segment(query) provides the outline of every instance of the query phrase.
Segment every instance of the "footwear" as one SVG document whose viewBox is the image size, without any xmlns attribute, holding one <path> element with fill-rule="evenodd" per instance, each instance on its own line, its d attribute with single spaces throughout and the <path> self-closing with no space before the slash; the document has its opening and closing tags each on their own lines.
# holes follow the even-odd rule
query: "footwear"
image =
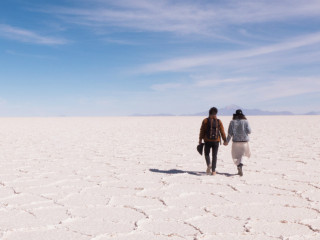
<svg viewBox="0 0 320 240">
<path fill-rule="evenodd" d="M 214 171 L 213 170 L 212 175 L 216 175 L 216 171 Z"/>
<path fill-rule="evenodd" d="M 211 169 L 212 167 L 210 165 L 208 166 L 206 171 L 207 175 L 211 175 L 212 174 Z"/>
<path fill-rule="evenodd" d="M 242 168 L 243 164 L 240 163 L 237 167 L 238 171 L 238 175 L 243 176 L 243 173 Z"/>
</svg>

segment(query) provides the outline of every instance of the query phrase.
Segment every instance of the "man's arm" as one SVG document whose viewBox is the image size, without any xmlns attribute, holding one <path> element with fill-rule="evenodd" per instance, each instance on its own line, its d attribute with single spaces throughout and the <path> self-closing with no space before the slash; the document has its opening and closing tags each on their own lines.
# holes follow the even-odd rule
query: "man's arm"
<svg viewBox="0 0 320 240">
<path fill-rule="evenodd" d="M 203 120 L 200 130 L 199 139 L 199 145 L 201 143 L 205 136 L 205 120 Z"/>
<path fill-rule="evenodd" d="M 222 136 L 223 141 L 226 142 L 227 141 L 225 132 L 223 124 L 221 120 L 219 120 L 220 130 L 220 132 Z"/>
</svg>

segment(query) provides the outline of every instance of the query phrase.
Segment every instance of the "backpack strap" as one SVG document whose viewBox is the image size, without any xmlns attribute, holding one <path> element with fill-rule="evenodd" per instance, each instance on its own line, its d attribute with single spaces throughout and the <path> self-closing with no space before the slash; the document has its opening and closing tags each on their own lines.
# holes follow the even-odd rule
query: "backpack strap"
<svg viewBox="0 0 320 240">
<path fill-rule="evenodd" d="M 220 129 L 220 119 L 218 119 L 218 127 L 217 127 L 220 140 L 220 145 L 222 145 L 222 141 L 221 138 L 222 140 Z"/>
<path fill-rule="evenodd" d="M 211 137 L 209 136 L 210 134 L 210 129 L 211 125 L 210 127 L 211 121 L 210 123 L 210 119 L 208 116 L 207 121 L 207 126 L 206 133 L 205 133 L 207 137 Z"/>
<path fill-rule="evenodd" d="M 217 118 L 215 121 L 216 133 L 215 137 L 216 135 L 217 137 L 220 131 L 219 128 L 219 121 Z"/>
</svg>

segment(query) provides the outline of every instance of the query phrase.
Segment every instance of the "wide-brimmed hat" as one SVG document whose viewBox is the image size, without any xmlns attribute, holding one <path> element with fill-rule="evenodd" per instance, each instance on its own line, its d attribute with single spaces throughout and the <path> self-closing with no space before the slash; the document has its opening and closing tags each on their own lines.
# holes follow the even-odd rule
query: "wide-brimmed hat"
<svg viewBox="0 0 320 240">
<path fill-rule="evenodd" d="M 239 110 L 236 110 L 235 114 L 232 115 L 235 117 L 240 117 L 244 116 L 244 115 L 241 109 L 237 109 Z"/>
<path fill-rule="evenodd" d="M 240 109 L 236 110 L 236 111 L 235 115 L 240 116 L 244 115 L 241 109 Z"/>
<path fill-rule="evenodd" d="M 201 156 L 203 153 L 204 143 L 200 143 L 197 147 L 197 150 Z"/>
</svg>

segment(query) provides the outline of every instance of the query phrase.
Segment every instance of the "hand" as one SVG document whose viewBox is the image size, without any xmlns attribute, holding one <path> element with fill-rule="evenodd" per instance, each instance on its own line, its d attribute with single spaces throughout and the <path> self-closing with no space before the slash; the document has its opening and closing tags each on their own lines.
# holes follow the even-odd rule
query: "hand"
<svg viewBox="0 0 320 240">
<path fill-rule="evenodd" d="M 224 141 L 223 145 L 226 146 L 228 146 L 228 142 L 226 141 Z"/>
</svg>

